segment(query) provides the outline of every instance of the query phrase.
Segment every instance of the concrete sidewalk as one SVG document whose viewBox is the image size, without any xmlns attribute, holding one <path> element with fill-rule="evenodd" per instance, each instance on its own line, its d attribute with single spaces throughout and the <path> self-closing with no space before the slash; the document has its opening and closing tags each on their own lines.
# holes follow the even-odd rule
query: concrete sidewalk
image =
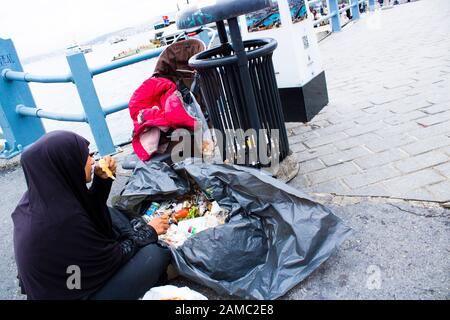
<svg viewBox="0 0 450 320">
<path fill-rule="evenodd" d="M 434 201 L 450 201 L 450 2 L 446 0 L 424 0 L 365 15 L 360 21 L 345 27 L 341 33 L 333 34 L 320 43 L 329 89 L 330 103 L 314 120 L 307 124 L 289 123 L 291 147 L 297 154 L 300 164 L 301 175 L 293 182 L 296 187 L 314 192 L 324 192 L 344 195 L 375 196 Z"/>
<path fill-rule="evenodd" d="M 450 299 L 450 260 L 448 259 L 450 247 L 450 211 L 435 204 L 394 200 L 351 197 L 338 197 L 325 194 L 313 194 L 314 198 L 334 211 L 355 232 L 341 246 L 337 252 L 307 279 L 288 292 L 282 299 Z M 17 274 L 13 251 L 12 222 L 10 216 L 26 187 L 23 174 L 19 168 L 8 172 L 0 172 L 0 208 L 2 208 L 0 216 L 0 299 L 25 299 L 18 289 Z M 229 299 L 191 281 L 178 277 L 170 283 L 179 286 L 187 286 L 202 293 L 210 299 Z M 120 170 L 111 193 L 111 198 L 121 191 L 128 179 L 129 171 Z M 127 153 L 117 155 L 117 160 L 121 161 Z"/>
<path fill-rule="evenodd" d="M 338 252 L 302 283 L 293 288 L 283 299 L 450 299 L 450 210 L 443 208 L 438 202 L 450 201 L 450 18 L 450 2 L 446 0 L 423 0 L 376 12 L 354 24 L 348 25 L 341 33 L 333 34 L 320 44 L 329 85 L 330 103 L 310 124 L 289 123 L 291 146 L 301 164 L 300 173 L 290 184 L 309 193 L 320 202 L 328 206 L 354 230 L 354 234 L 339 248 Z M 24 299 L 18 289 L 13 251 L 11 214 L 27 186 L 20 168 L 0 169 L 0 299 Z M 213 299 L 224 299 L 210 290 L 184 279 L 175 279 L 174 285 L 187 285 Z M 110 196 L 118 194 L 126 183 L 129 172 L 120 171 Z M 116 156 L 119 162 L 125 156 L 126 152 Z"/>
</svg>

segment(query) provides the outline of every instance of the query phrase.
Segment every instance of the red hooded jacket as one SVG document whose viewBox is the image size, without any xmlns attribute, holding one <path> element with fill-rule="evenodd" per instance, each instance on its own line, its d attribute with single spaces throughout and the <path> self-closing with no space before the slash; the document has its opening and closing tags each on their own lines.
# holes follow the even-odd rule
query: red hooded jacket
<svg viewBox="0 0 450 320">
<path fill-rule="evenodd" d="M 185 128 L 194 131 L 196 124 L 196 120 L 187 113 L 183 106 L 182 102 L 176 93 L 177 88 L 175 83 L 167 79 L 159 77 L 152 77 L 145 81 L 134 93 L 129 103 L 129 111 L 134 124 L 134 132 L 132 142 L 133 147 L 137 155 L 141 160 L 146 161 L 150 159 L 154 153 L 150 155 L 144 148 L 141 141 L 141 134 L 153 127 Z"/>
</svg>

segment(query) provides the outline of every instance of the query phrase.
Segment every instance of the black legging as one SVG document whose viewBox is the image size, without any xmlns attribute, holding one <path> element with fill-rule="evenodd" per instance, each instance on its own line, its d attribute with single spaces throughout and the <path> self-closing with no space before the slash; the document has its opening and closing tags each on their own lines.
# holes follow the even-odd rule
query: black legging
<svg viewBox="0 0 450 320">
<path fill-rule="evenodd" d="M 93 294 L 90 298 L 94 300 L 135 300 L 140 298 L 151 288 L 155 286 L 164 285 L 167 281 L 167 275 L 166 271 L 170 260 L 170 250 L 157 244 L 151 244 L 142 248 L 136 253 L 134 257 L 123 266 L 118 271 L 100 290 Z M 122 227 L 127 226 L 131 227 L 127 218 L 119 211 L 114 209 L 110 209 L 113 225 Z"/>
</svg>

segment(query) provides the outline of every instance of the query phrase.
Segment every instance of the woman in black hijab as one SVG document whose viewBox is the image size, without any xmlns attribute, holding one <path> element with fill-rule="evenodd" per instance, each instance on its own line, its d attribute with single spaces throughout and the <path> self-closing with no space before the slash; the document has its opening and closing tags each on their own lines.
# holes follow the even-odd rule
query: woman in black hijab
<svg viewBox="0 0 450 320">
<path fill-rule="evenodd" d="M 167 217 L 155 219 L 151 226 L 140 220 L 135 219 L 130 222 L 126 217 L 116 210 L 108 209 L 106 203 L 111 189 L 112 181 L 99 167 L 95 167 L 95 174 L 90 188 L 85 184 L 91 180 L 93 160 L 89 155 L 89 142 L 76 134 L 64 131 L 56 131 L 45 135 L 22 154 L 21 162 L 28 188 L 12 215 L 14 226 L 14 248 L 20 284 L 28 299 L 136 299 L 141 297 L 152 287 L 163 283 L 170 258 L 170 254 L 168 250 L 157 245 L 158 234 L 166 233 L 168 226 Z M 115 162 L 108 156 L 106 162 L 115 174 Z"/>
</svg>

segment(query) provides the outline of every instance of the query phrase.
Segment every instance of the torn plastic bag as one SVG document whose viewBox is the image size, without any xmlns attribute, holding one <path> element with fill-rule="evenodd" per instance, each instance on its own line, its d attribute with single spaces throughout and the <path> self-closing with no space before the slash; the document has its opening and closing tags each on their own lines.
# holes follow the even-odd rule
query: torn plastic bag
<svg viewBox="0 0 450 320">
<path fill-rule="evenodd" d="M 329 258 L 351 231 L 342 221 L 327 208 L 311 200 L 308 196 L 284 183 L 251 168 L 221 164 L 211 164 L 195 162 L 191 159 L 174 165 L 173 170 L 163 163 L 142 163 L 137 167 L 118 200 L 116 208 L 130 212 L 136 209 L 138 200 L 148 202 L 163 198 L 167 198 L 186 193 L 192 180 L 209 194 L 222 206 L 231 212 L 225 224 L 198 233 L 176 249 L 171 248 L 173 263 L 181 275 L 213 289 L 218 293 L 253 299 L 277 299 L 304 279 Z M 158 166 L 162 171 L 156 176 L 155 171 Z"/>
<path fill-rule="evenodd" d="M 132 176 L 128 181 L 118 198 L 114 200 L 114 207 L 118 209 L 127 215 L 131 219 L 141 215 L 152 201 L 158 201 L 186 194 L 190 190 L 188 181 L 180 178 L 168 165 L 163 162 L 156 162 L 150 161 L 146 162 L 138 161 Z"/>
</svg>

